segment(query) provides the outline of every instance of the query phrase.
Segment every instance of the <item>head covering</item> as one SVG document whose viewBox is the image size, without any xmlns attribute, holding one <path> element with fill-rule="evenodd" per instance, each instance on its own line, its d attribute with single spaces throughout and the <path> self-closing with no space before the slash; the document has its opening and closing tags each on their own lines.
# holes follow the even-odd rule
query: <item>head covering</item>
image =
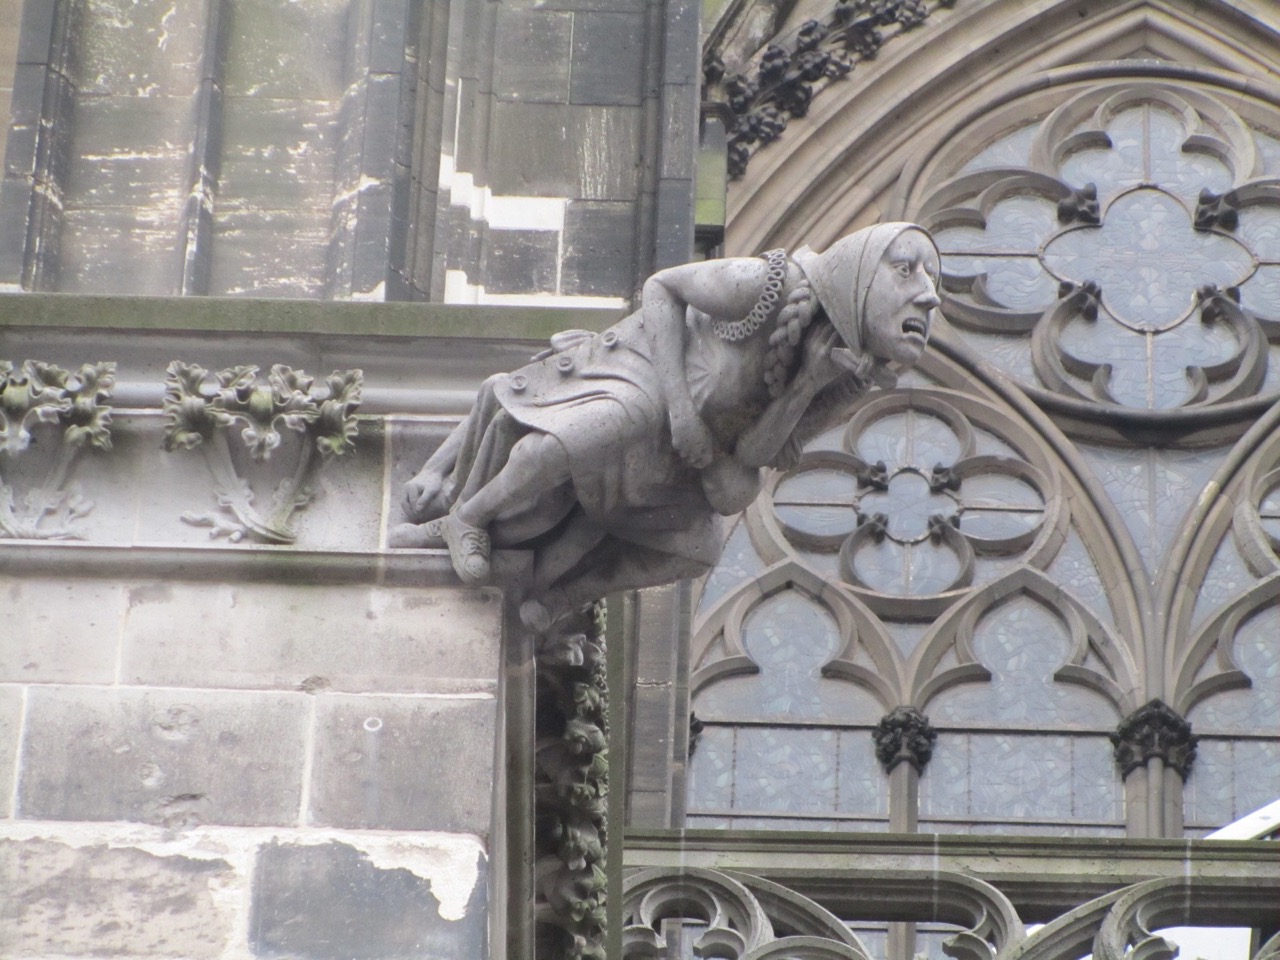
<svg viewBox="0 0 1280 960">
<path fill-rule="evenodd" d="M 838 240 L 820 255 L 805 247 L 799 250 L 792 257 L 804 272 L 814 293 L 831 321 L 849 348 L 856 353 L 862 352 L 866 297 L 884 253 L 897 237 L 907 230 L 917 230 L 932 241 L 928 233 L 917 224 L 906 222 L 889 222 L 861 229 Z"/>
</svg>

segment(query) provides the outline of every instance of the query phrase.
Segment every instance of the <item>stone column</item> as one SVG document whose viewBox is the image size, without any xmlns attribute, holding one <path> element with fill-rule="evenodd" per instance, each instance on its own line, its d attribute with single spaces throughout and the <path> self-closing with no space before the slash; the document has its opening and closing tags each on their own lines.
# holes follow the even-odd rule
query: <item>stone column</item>
<svg viewBox="0 0 1280 960">
<path fill-rule="evenodd" d="M 1192 734 L 1190 724 L 1178 713 L 1158 699 L 1154 699 L 1121 721 L 1111 739 L 1126 788 L 1127 821 L 1130 835 L 1158 837 L 1163 836 L 1180 836 L 1182 832 L 1182 786 L 1189 775 L 1195 758 L 1197 737 Z"/>
</svg>

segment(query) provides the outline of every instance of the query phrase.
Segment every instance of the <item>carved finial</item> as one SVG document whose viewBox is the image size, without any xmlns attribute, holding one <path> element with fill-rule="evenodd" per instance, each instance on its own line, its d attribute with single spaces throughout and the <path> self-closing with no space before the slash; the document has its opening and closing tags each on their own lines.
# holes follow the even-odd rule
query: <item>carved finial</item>
<svg viewBox="0 0 1280 960">
<path fill-rule="evenodd" d="M 1116 733 L 1109 735 L 1114 747 L 1116 762 L 1120 767 L 1123 776 L 1144 765 L 1153 757 L 1160 757 L 1167 766 L 1178 771 L 1185 781 L 1190 772 L 1195 758 L 1198 738 L 1192 734 L 1190 724 L 1179 714 L 1159 699 L 1154 699 L 1120 721 Z"/>
<path fill-rule="evenodd" d="M 1078 190 L 1073 190 L 1059 202 L 1057 212 L 1059 222 L 1064 224 L 1077 223 L 1089 225 L 1099 225 L 1101 220 L 1096 184 L 1088 183 Z"/>
<path fill-rule="evenodd" d="M 1101 297 L 1101 287 L 1096 281 L 1087 281 L 1081 284 L 1070 281 L 1062 281 L 1058 288 L 1058 296 L 1060 300 L 1072 300 L 1080 314 L 1089 322 L 1096 321 Z"/>
<path fill-rule="evenodd" d="M 937 734 L 925 716 L 913 706 L 898 706 L 881 719 L 873 731 L 877 757 L 887 773 L 892 771 L 901 762 L 909 762 L 917 772 L 923 772 L 931 757 Z"/>
<path fill-rule="evenodd" d="M 1194 217 L 1194 228 L 1202 232 L 1215 228 L 1233 231 L 1239 226 L 1239 197 L 1235 190 L 1230 190 L 1220 195 L 1206 188 L 1200 192 Z"/>
</svg>

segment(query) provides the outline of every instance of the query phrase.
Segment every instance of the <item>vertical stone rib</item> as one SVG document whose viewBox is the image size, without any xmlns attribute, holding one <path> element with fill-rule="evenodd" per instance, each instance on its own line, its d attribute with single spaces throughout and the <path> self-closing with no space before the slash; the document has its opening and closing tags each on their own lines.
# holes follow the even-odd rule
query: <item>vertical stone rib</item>
<svg viewBox="0 0 1280 960">
<path fill-rule="evenodd" d="M 182 265 L 178 293 L 184 297 L 208 294 L 213 236 L 213 210 L 220 174 L 222 146 L 223 86 L 230 18 L 229 0 L 208 0 L 199 83 L 193 108 L 192 127 L 192 143 L 186 185 L 186 198 L 181 220 L 179 247 Z"/>
<path fill-rule="evenodd" d="M 74 70 L 82 0 L 62 0 L 51 4 L 27 4 L 22 22 L 12 104 L 12 119 L 5 157 L 4 181 L 0 187 L 0 235 L 6 239 L 0 247 L 0 283 L 18 286 L 25 290 L 57 290 L 64 192 L 68 173 L 77 89 Z"/>
</svg>

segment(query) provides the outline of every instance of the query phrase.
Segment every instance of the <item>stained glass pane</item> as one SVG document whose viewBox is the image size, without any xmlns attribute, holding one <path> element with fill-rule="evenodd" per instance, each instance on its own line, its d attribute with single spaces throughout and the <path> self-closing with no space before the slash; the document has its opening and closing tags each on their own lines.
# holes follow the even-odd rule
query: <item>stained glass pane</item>
<svg viewBox="0 0 1280 960">
<path fill-rule="evenodd" d="M 1167 557 L 1175 538 L 1185 530 L 1187 514 L 1198 500 L 1202 492 L 1224 460 L 1229 448 L 1224 447 L 1205 450 L 1181 450 L 1169 448 L 1153 448 L 1150 462 L 1152 471 L 1151 484 L 1153 503 L 1154 560 L 1160 557 Z"/>
<path fill-rule="evenodd" d="M 1188 824 L 1204 827 L 1222 826 L 1250 813 L 1280 796 L 1280 743 L 1273 741 L 1229 741 L 1206 737 L 1198 744 L 1196 761 L 1184 791 L 1185 818 Z"/>
<path fill-rule="evenodd" d="M 1090 553 L 1076 530 L 1072 528 L 1047 571 L 1054 582 L 1061 585 L 1076 599 L 1107 624 L 1114 627 L 1115 623 L 1102 579 Z"/>
<path fill-rule="evenodd" d="M 1112 376 L 1107 385 L 1114 400 L 1123 405 L 1142 408 L 1149 405 L 1147 375 L 1148 335 L 1138 333 L 1117 322 L 1103 310 L 1093 324 L 1082 319 L 1075 319 L 1067 325 L 1059 339 L 1059 349 L 1082 360 L 1095 364 L 1109 364 L 1128 375 Z M 1091 385 L 1082 382 L 1079 388 L 1087 394 L 1091 393 Z"/>
<path fill-rule="evenodd" d="M 1203 187 L 1222 194 L 1232 186 L 1231 171 L 1218 159 L 1203 153 L 1184 152 L 1183 146 L 1187 139 L 1182 120 L 1156 107 L 1149 110 L 1150 162 L 1151 166 L 1150 179 L 1164 187 L 1189 198 L 1195 198 Z"/>
<path fill-rule="evenodd" d="M 828 730 L 753 728 L 739 728 L 737 735 L 735 790 L 735 809 L 756 811 L 789 811 L 818 813 L 834 811 L 837 785 L 836 731 Z"/>
<path fill-rule="evenodd" d="M 733 792 L 734 729 L 726 727 L 706 727 L 700 735 L 689 766 L 687 793 L 689 807 L 703 809 L 727 809 L 732 806 Z"/>
<path fill-rule="evenodd" d="M 981 774 L 971 780 L 971 812 L 974 816 L 1007 819 L 1067 819 L 1072 816 L 1071 801 L 1072 788 L 1070 741 L 1066 736 L 1034 737 L 998 734 L 984 735 L 973 734 L 971 738 L 971 761 Z"/>
<path fill-rule="evenodd" d="M 851 814 L 878 815 L 887 814 L 888 782 L 875 755 L 874 741 L 869 730 L 842 731 L 839 740 L 839 772 L 837 809 L 840 813 Z"/>
<path fill-rule="evenodd" d="M 765 568 L 751 543 L 746 523 L 738 522 L 727 541 L 720 559 L 705 581 L 703 592 L 699 602 L 699 613 L 706 610 L 737 586 L 754 578 Z"/>
<path fill-rule="evenodd" d="M 983 473 L 964 477 L 960 491 L 965 507 L 974 509 L 1000 507 L 1039 510 L 1043 508 L 1043 498 L 1030 484 L 1015 477 L 996 473 Z"/>
<path fill-rule="evenodd" d="M 1251 249 L 1260 261 L 1280 261 L 1280 210 L 1271 206 L 1256 205 L 1247 207 L 1241 210 L 1239 216 L 1239 224 L 1235 232 L 1242 242 Z"/>
<path fill-rule="evenodd" d="M 779 484 L 775 492 L 775 503 L 851 503 L 857 494 L 858 486 L 856 477 L 852 473 L 831 469 L 808 469 L 794 473 Z"/>
<path fill-rule="evenodd" d="M 781 521 L 796 531 L 817 535 L 835 535 L 852 533 L 857 524 L 856 512 L 851 502 L 844 506 L 796 506 L 776 505 L 776 513 Z"/>
<path fill-rule="evenodd" d="M 968 162 L 962 169 L 964 173 L 999 167 L 1013 167 L 1026 166 L 1030 159 L 1031 145 L 1038 128 L 1036 124 L 1032 123 L 997 139 Z"/>
<path fill-rule="evenodd" d="M 1204 368 L 1227 360 L 1241 352 L 1243 346 L 1226 323 L 1203 324 L 1194 313 L 1187 320 L 1153 338 L 1151 365 L 1153 407 L 1168 409 L 1190 401 L 1193 387 L 1187 371 L 1189 367 Z"/>
<path fill-rule="evenodd" d="M 1217 548 L 1197 594 L 1193 622 L 1197 627 L 1222 605 L 1238 595 L 1248 586 L 1254 582 L 1254 577 L 1249 571 L 1236 548 L 1232 537 L 1227 536 Z"/>
<path fill-rule="evenodd" d="M 966 509 L 961 515 L 960 530 L 967 535 L 984 540 L 996 540 L 1018 536 L 1034 529 L 1043 517 L 1039 512 L 1032 513 L 975 509 Z"/>
<path fill-rule="evenodd" d="M 1001 605 L 982 618 L 975 628 L 972 645 L 976 657 L 992 674 L 991 684 L 969 684 L 942 692 L 927 707 L 935 725 L 970 720 L 1009 723 L 1068 723 L 1090 728 L 1105 724 L 1114 711 L 1099 695 L 1085 689 L 1056 683 L 1052 675 L 1066 660 L 1071 648 L 1067 628 L 1060 618 L 1029 597 L 1021 596 Z"/>
<path fill-rule="evenodd" d="M 1192 709 L 1190 718 L 1196 730 L 1205 732 L 1234 731 L 1244 733 L 1280 733 L 1280 607 L 1273 606 L 1260 611 L 1246 620 L 1239 628 L 1233 648 L 1237 664 L 1253 680 L 1251 689 L 1225 691 L 1212 696 Z"/>
<path fill-rule="evenodd" d="M 967 816 L 970 812 L 969 796 L 972 771 L 969 749 L 969 735 L 943 730 L 939 734 L 930 762 L 920 780 L 919 812 L 922 818 L 936 816 Z M 937 723 L 937 712 L 930 710 L 930 718 Z"/>
<path fill-rule="evenodd" d="M 1043 269 L 1037 257 L 986 257 L 961 254 L 945 254 L 942 263 L 943 272 L 949 276 L 968 277 L 986 276 L 986 292 L 998 305 L 1016 311 L 1029 312 L 1046 309 L 1057 300 L 1057 281 Z"/>
<path fill-rule="evenodd" d="M 1107 130 L 1111 143 L 1111 148 L 1092 148 L 1075 153 L 1063 161 L 1060 168 L 1063 179 L 1078 188 L 1089 182 L 1096 184 L 1100 197 L 1105 197 L 1121 189 L 1138 185 L 1145 180 L 1143 157 L 1144 137 L 1144 110 L 1140 107 L 1124 111 L 1113 118 Z"/>
<path fill-rule="evenodd" d="M 866 427 L 856 440 L 855 450 L 868 464 L 883 460 L 890 474 L 903 467 L 912 466 L 928 471 L 937 463 L 951 464 L 957 461 L 962 451 L 960 442 L 948 425 L 936 417 L 915 410 L 882 417 Z"/>
<path fill-rule="evenodd" d="M 1270 265 L 1262 265 L 1240 288 L 1241 306 L 1259 316 L 1270 319 L 1280 319 L 1280 266 Z M 1274 361 L 1271 366 L 1276 367 Z"/>
<path fill-rule="evenodd" d="M 1116 766 L 1111 742 L 1106 737 L 1072 737 L 1072 817 L 1085 820 L 1124 821 L 1123 789 Z"/>
<path fill-rule="evenodd" d="M 1264 175 L 1275 176 L 1280 173 L 1280 140 L 1263 132 L 1254 130 L 1254 138 L 1263 166 Z"/>
</svg>

